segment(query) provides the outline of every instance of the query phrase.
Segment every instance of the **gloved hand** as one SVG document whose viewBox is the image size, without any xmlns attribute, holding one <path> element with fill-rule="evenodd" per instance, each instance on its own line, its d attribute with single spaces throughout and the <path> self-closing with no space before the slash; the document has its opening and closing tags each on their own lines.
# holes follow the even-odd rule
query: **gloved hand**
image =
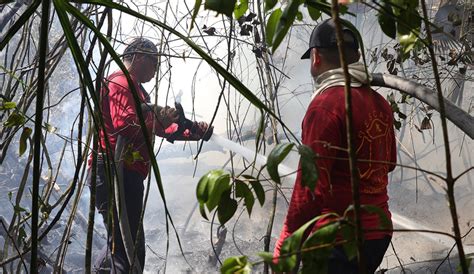
<svg viewBox="0 0 474 274">
<path fill-rule="evenodd" d="M 191 129 L 191 135 L 193 139 L 196 138 L 196 140 L 200 140 L 201 139 L 205 141 L 208 141 L 211 137 L 213 133 L 213 126 L 209 127 L 209 125 L 205 122 L 193 122 L 193 125 Z"/>
<path fill-rule="evenodd" d="M 155 106 L 154 111 L 158 120 L 162 127 L 166 129 L 167 128 L 173 123 L 177 122 L 179 119 L 179 115 L 177 110 L 168 106 L 163 107 L 157 106 Z"/>
<path fill-rule="evenodd" d="M 171 125 L 179 120 L 179 113 L 177 109 L 169 107 L 170 106 L 161 107 L 161 106 L 150 103 L 141 103 L 141 108 L 143 112 L 150 112 L 150 111 L 154 112 L 155 116 L 160 124 L 164 129 L 168 128 Z"/>
</svg>

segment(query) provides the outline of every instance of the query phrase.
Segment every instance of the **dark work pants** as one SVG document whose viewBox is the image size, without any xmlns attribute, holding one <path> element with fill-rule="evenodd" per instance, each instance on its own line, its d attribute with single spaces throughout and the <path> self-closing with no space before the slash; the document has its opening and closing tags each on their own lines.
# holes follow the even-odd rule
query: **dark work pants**
<svg viewBox="0 0 474 274">
<path fill-rule="evenodd" d="M 367 274 L 375 272 L 381 263 L 384 257 L 386 251 L 389 245 L 391 240 L 391 236 L 387 236 L 382 239 L 372 240 L 368 240 L 364 241 L 363 250 L 366 264 Z M 358 267 L 357 258 L 352 259 L 354 260 L 349 261 L 342 247 L 338 245 L 333 251 L 329 258 L 328 273 L 331 274 L 353 274 L 358 273 Z"/>
<path fill-rule="evenodd" d="M 98 160 L 96 186 L 96 198 L 95 205 L 98 211 L 103 217 L 104 224 L 107 230 L 108 242 L 101 251 L 95 262 L 94 267 L 97 272 L 102 273 L 129 273 L 130 265 L 128 261 L 119 226 L 116 208 L 114 207 L 113 220 L 108 220 L 109 198 L 109 190 L 108 183 L 112 180 L 107 180 L 103 162 Z M 144 179 L 142 175 L 134 171 L 124 170 L 123 175 L 127 212 L 129 220 L 130 229 L 133 241 L 137 243 L 135 247 L 137 256 L 134 264 L 140 263 L 142 270 L 144 266 L 145 256 L 145 245 L 143 225 L 139 225 L 143 202 L 143 196 L 144 190 L 143 181 Z M 136 239 L 138 229 L 141 233 L 138 241 Z"/>
</svg>

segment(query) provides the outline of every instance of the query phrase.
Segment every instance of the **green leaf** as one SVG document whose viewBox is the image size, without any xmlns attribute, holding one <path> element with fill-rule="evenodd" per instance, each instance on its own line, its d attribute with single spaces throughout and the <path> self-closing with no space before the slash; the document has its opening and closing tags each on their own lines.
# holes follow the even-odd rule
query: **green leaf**
<svg viewBox="0 0 474 274">
<path fill-rule="evenodd" d="M 133 146 L 132 144 L 128 144 L 124 151 L 122 155 L 122 158 L 125 164 L 128 165 L 132 165 L 134 163 L 133 154 Z"/>
<path fill-rule="evenodd" d="M 388 102 L 390 103 L 390 107 L 391 107 L 393 113 L 397 113 L 401 111 L 400 110 L 397 103 L 395 99 L 395 96 L 392 91 L 390 94 L 386 96 Z"/>
<path fill-rule="evenodd" d="M 392 226 L 391 220 L 389 219 L 384 210 L 374 205 L 361 205 L 361 209 L 364 210 L 369 213 L 378 215 L 380 224 L 379 223 L 379 228 L 382 229 L 390 229 Z M 344 216 L 347 217 L 348 213 L 354 210 L 354 206 L 352 203 L 351 206 L 350 204 L 346 210 L 345 209 Z"/>
<path fill-rule="evenodd" d="M 134 162 L 137 161 L 142 161 L 144 160 L 142 156 L 139 151 L 133 151 L 132 154 L 132 158 Z"/>
<path fill-rule="evenodd" d="M 0 104 L 0 110 L 2 110 L 2 111 L 16 108 L 16 103 L 14 102 L 4 101 L 3 101 L 1 106 Z"/>
<path fill-rule="evenodd" d="M 21 126 L 22 125 L 26 122 L 26 119 L 24 115 L 17 111 L 13 111 L 15 112 L 12 112 L 4 123 L 4 126 L 7 127 Z"/>
<path fill-rule="evenodd" d="M 227 274 L 240 273 L 244 274 L 251 273 L 252 267 L 252 265 L 248 260 L 247 256 L 233 256 L 235 257 L 230 257 L 225 260 L 222 265 L 221 269 L 220 269 L 222 274 Z"/>
<path fill-rule="evenodd" d="M 332 246 L 324 247 L 320 247 L 318 246 L 334 243 L 335 241 L 339 226 L 339 222 L 333 222 L 317 229 L 303 244 L 303 249 L 316 248 L 312 250 L 302 252 L 301 257 L 303 266 L 302 273 L 327 273 L 328 264 L 328 258 L 331 254 Z"/>
<path fill-rule="evenodd" d="M 255 199 L 250 189 L 246 183 L 242 181 L 236 181 L 236 197 L 244 198 L 245 205 L 247 209 L 249 216 L 251 215 L 252 209 L 255 202 Z"/>
<path fill-rule="evenodd" d="M 411 98 L 411 95 L 404 93 L 402 95 L 402 99 L 401 97 L 400 103 L 407 103 L 407 104 L 409 103 L 408 100 L 409 99 Z"/>
<path fill-rule="evenodd" d="M 421 18 L 416 8 L 412 8 L 414 9 L 409 9 L 401 13 L 397 18 L 397 31 L 399 35 L 404 35 L 408 34 L 412 32 L 418 32 L 421 26 Z"/>
<path fill-rule="evenodd" d="M 298 12 L 299 5 L 303 2 L 300 0 L 289 0 L 289 2 L 282 13 L 275 32 L 272 43 L 272 52 L 276 52 L 275 51 L 283 40 L 294 21 Z"/>
<path fill-rule="evenodd" d="M 274 260 L 273 253 L 267 252 L 260 252 L 256 254 L 262 258 L 264 262 L 269 264 L 274 272 L 279 272 L 279 268 L 277 264 L 274 263 L 273 258 Z"/>
<path fill-rule="evenodd" d="M 204 205 L 206 205 L 209 211 L 212 211 L 218 204 L 221 199 L 222 193 L 228 190 L 230 187 L 229 183 L 230 179 L 230 174 L 224 174 L 224 170 L 211 170 L 201 177 L 198 183 L 196 190 L 196 194 L 199 204 L 201 216 L 206 219 L 208 219 Z"/>
<path fill-rule="evenodd" d="M 266 14 L 269 10 L 270 10 L 274 8 L 274 7 L 277 3 L 277 0 L 265 0 L 265 5 L 264 10 Z"/>
<path fill-rule="evenodd" d="M 215 11 L 220 14 L 224 14 L 229 17 L 231 17 L 234 10 L 235 6 L 237 0 L 206 0 L 204 7 L 206 9 Z"/>
<path fill-rule="evenodd" d="M 336 221 L 336 222 L 329 223 L 323 226 L 318 228 L 315 232 L 310 235 L 303 245 L 303 248 L 309 248 L 316 245 L 327 244 L 333 243 L 336 239 L 336 236 L 340 226 L 340 223 Z"/>
<path fill-rule="evenodd" d="M 305 2 L 307 6 L 331 16 L 331 4 L 324 1 L 316 0 L 306 0 Z"/>
<path fill-rule="evenodd" d="M 193 11 L 191 23 L 190 28 L 190 32 L 193 29 L 195 21 L 195 17 L 196 18 L 198 13 L 200 9 L 201 3 L 202 5 L 202 0 L 195 0 L 195 3 Z"/>
<path fill-rule="evenodd" d="M 402 53 L 404 54 L 408 54 L 413 48 L 414 47 L 417 40 L 417 36 L 412 32 L 411 33 L 404 35 L 399 35 L 399 42 L 402 47 Z"/>
<path fill-rule="evenodd" d="M 297 261 L 297 256 L 296 252 L 300 250 L 301 243 L 305 232 L 309 227 L 313 225 L 313 223 L 317 221 L 321 216 L 318 216 L 310 221 L 303 225 L 298 229 L 289 237 L 284 241 L 281 247 L 280 253 L 280 257 L 278 261 L 277 268 L 277 272 L 287 272 L 291 271 L 295 268 Z"/>
<path fill-rule="evenodd" d="M 339 4 L 339 11 L 341 15 L 348 14 L 349 14 L 355 17 L 355 15 L 351 13 L 348 13 L 348 5 Z"/>
<path fill-rule="evenodd" d="M 421 26 L 421 18 L 418 12 L 419 0 L 392 0 L 394 4 L 388 3 L 393 7 L 393 11 L 396 16 L 397 26 L 397 30 L 400 35 L 407 34 L 416 30 L 418 30 Z"/>
<path fill-rule="evenodd" d="M 284 159 L 288 154 L 290 152 L 294 145 L 293 143 L 287 143 L 285 144 L 278 144 L 270 153 L 267 160 L 267 170 L 270 176 L 275 182 L 279 184 L 281 183 L 280 178 L 278 171 L 278 166 Z"/>
<path fill-rule="evenodd" d="M 357 256 L 357 244 L 355 240 L 355 231 L 354 226 L 347 224 L 345 224 L 341 226 L 341 233 L 344 241 L 345 240 L 347 241 L 343 244 L 343 248 L 345 253 L 348 258 L 348 260 L 351 260 Z"/>
<path fill-rule="evenodd" d="M 361 209 L 362 209 L 372 214 L 377 214 L 379 218 L 379 228 L 382 229 L 389 229 L 392 227 L 391 222 L 387 215 L 386 215 L 385 211 L 378 207 L 373 205 L 361 205 Z"/>
<path fill-rule="evenodd" d="M 211 173 L 208 178 L 208 200 L 206 204 L 208 210 L 211 211 L 218 205 L 224 192 L 230 189 L 230 174 L 222 174 L 223 170 L 218 170 Z"/>
<path fill-rule="evenodd" d="M 218 219 L 220 224 L 223 225 L 229 220 L 232 218 L 235 213 L 237 209 L 237 201 L 233 199 L 230 198 L 230 190 L 225 193 L 222 196 L 219 202 L 219 204 L 217 208 L 217 213 Z"/>
<path fill-rule="evenodd" d="M 397 130 L 401 130 L 400 129 L 402 125 L 402 123 L 400 121 L 396 120 L 394 120 L 394 126 Z"/>
<path fill-rule="evenodd" d="M 312 20 L 316 21 L 317 20 L 321 17 L 321 11 L 315 8 L 314 6 L 308 5 L 307 8 L 309 14 Z"/>
<path fill-rule="evenodd" d="M 388 1 L 384 1 L 383 4 L 383 9 L 380 10 L 378 14 L 378 21 L 381 28 L 384 33 L 389 37 L 395 40 L 397 31 L 396 28 L 396 23 L 395 18 L 393 14 L 392 7 L 389 3 Z"/>
<path fill-rule="evenodd" d="M 399 112 L 397 113 L 399 118 L 403 120 L 404 120 L 408 117 L 404 114 L 405 113 Z"/>
<path fill-rule="evenodd" d="M 248 179 L 252 187 L 261 206 L 263 206 L 265 201 L 265 192 L 260 182 L 256 179 L 249 175 L 243 175 L 244 178 Z"/>
<path fill-rule="evenodd" d="M 240 0 L 238 4 L 235 6 L 234 13 L 235 18 L 237 19 L 244 15 L 247 12 L 248 8 L 248 0 Z"/>
<path fill-rule="evenodd" d="M 199 213 L 201 213 L 201 216 L 205 219 L 209 221 L 209 218 L 207 218 L 206 210 L 206 206 L 205 208 L 204 204 L 199 203 Z"/>
<path fill-rule="evenodd" d="M 273 37 L 275 33 L 277 25 L 279 21 L 282 14 L 282 10 L 280 9 L 275 9 L 277 10 L 273 11 L 269 18 L 265 27 L 266 37 L 266 43 L 271 46 L 273 42 Z"/>
<path fill-rule="evenodd" d="M 207 202 L 208 198 L 208 174 L 210 173 L 206 173 L 205 175 L 201 177 L 198 183 L 196 190 L 196 196 L 200 204 L 204 204 Z"/>
<path fill-rule="evenodd" d="M 396 16 L 398 16 L 402 13 L 406 11 L 406 10 L 410 4 L 409 2 L 413 1 L 411 0 L 391 0 L 389 1 L 393 8 L 393 11 Z"/>
<path fill-rule="evenodd" d="M 222 193 L 230 188 L 229 182 L 230 182 L 230 174 L 224 174 L 224 170 L 211 170 L 201 177 L 198 183 L 196 191 L 196 195 L 199 203 L 202 204 L 206 204 L 209 211 L 211 211 L 216 207 L 219 202 Z"/>
<path fill-rule="evenodd" d="M 32 132 L 32 129 L 27 127 L 25 127 L 22 132 L 21 137 L 20 135 L 19 146 L 19 156 L 22 156 L 26 150 L 27 146 L 27 140 L 30 136 Z"/>
<path fill-rule="evenodd" d="M 238 180 L 236 180 L 235 189 L 235 193 L 236 197 L 240 198 L 244 198 L 250 191 L 251 194 L 250 190 L 245 182 Z"/>
<path fill-rule="evenodd" d="M 200 213 L 203 218 L 207 220 L 209 220 L 206 213 L 205 206 L 204 204 L 200 203 L 199 206 Z"/>
<path fill-rule="evenodd" d="M 298 148 L 299 154 L 301 155 L 300 159 L 300 163 L 302 175 L 302 185 L 308 187 L 312 192 L 315 189 L 317 181 L 319 177 L 319 173 L 318 169 L 316 165 L 316 156 L 312 149 L 308 146 L 304 145 L 300 145 Z"/>
</svg>

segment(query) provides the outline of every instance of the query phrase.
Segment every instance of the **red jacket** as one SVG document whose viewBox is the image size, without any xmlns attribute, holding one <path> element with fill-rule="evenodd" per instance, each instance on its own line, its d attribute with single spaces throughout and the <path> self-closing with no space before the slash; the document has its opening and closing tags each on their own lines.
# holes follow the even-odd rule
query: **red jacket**
<svg viewBox="0 0 474 274">
<path fill-rule="evenodd" d="M 301 185 L 301 171 L 298 172 L 289 208 L 280 237 L 276 244 L 274 252 L 275 257 L 279 256 L 282 242 L 301 226 L 315 217 L 330 212 L 335 212 L 342 215 L 347 207 L 352 203 L 352 196 L 349 165 L 348 160 L 339 160 L 343 158 L 348 159 L 347 152 L 336 148 L 347 148 L 344 87 L 336 86 L 327 89 L 313 99 L 308 108 L 302 124 L 302 143 L 312 148 L 314 152 L 322 157 L 339 158 L 337 159 L 319 158 L 316 162 L 320 174 L 314 193 Z M 393 116 L 390 106 L 382 96 L 368 87 L 351 88 L 353 115 L 354 138 L 357 157 L 358 160 L 369 160 L 396 163 L 396 148 L 393 125 Z M 388 172 L 394 169 L 395 164 L 384 164 L 358 161 L 357 166 L 360 176 L 360 203 L 374 205 L 384 210 L 390 220 L 391 215 L 388 208 L 387 184 L 388 180 Z M 364 229 L 379 228 L 378 215 L 362 212 L 362 225 Z M 365 239 L 378 239 L 391 234 L 390 232 L 366 232 Z M 314 225 L 313 232 L 324 221 Z"/>
<path fill-rule="evenodd" d="M 105 133 L 110 143 L 110 148 L 112 152 L 111 156 L 115 150 L 115 146 L 118 135 L 126 137 L 128 145 L 130 144 L 129 152 L 138 152 L 141 157 L 135 157 L 135 161 L 125 161 L 124 165 L 126 169 L 136 171 L 143 175 L 144 179 L 148 175 L 150 164 L 150 158 L 148 154 L 144 138 L 137 114 L 134 99 L 126 78 L 121 70 L 110 75 L 106 80 L 101 90 L 101 109 L 102 115 L 105 125 L 105 131 L 101 128 L 100 135 L 100 152 L 107 151 L 106 146 Z M 153 134 L 164 136 L 165 132 L 159 122 L 154 117 L 154 113 L 149 111 L 143 112 L 147 128 L 151 138 Z M 141 85 L 132 78 L 141 103 L 149 102 L 149 97 Z"/>
</svg>

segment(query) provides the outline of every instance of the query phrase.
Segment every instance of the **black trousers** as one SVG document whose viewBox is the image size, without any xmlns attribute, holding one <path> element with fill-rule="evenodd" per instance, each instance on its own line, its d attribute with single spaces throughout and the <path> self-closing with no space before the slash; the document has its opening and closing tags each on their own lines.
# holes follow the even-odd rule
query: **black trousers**
<svg viewBox="0 0 474 274">
<path fill-rule="evenodd" d="M 384 257 L 386 251 L 389 245 L 391 240 L 391 236 L 387 236 L 382 239 L 372 240 L 368 240 L 364 241 L 363 250 L 366 266 L 366 272 L 367 274 L 375 272 L 381 263 Z M 340 246 L 336 246 L 333 251 L 329 258 L 328 267 L 328 273 L 331 274 L 353 274 L 358 273 L 358 264 L 356 258 L 349 261 L 342 247 Z"/>
<path fill-rule="evenodd" d="M 101 273 L 129 273 L 130 267 L 121 235 L 116 207 L 113 210 L 113 218 L 109 218 L 108 212 L 109 208 L 109 189 L 111 189 L 108 184 L 114 182 L 106 177 L 105 167 L 103 161 L 98 161 L 96 181 L 96 198 L 95 205 L 98 211 L 102 216 L 107 232 L 108 241 L 106 246 L 102 248 L 100 255 L 96 258 L 94 266 L 96 272 Z M 142 175 L 136 172 L 128 170 L 124 170 L 123 175 L 126 205 L 130 229 L 133 241 L 137 243 L 135 247 L 137 261 L 133 264 L 139 264 L 143 270 L 145 259 L 145 244 L 143 224 L 139 225 L 143 204 L 144 187 L 143 182 L 144 179 Z M 140 231 L 138 242 L 136 241 L 137 231 Z M 89 171 L 89 187 L 91 177 Z"/>
</svg>

